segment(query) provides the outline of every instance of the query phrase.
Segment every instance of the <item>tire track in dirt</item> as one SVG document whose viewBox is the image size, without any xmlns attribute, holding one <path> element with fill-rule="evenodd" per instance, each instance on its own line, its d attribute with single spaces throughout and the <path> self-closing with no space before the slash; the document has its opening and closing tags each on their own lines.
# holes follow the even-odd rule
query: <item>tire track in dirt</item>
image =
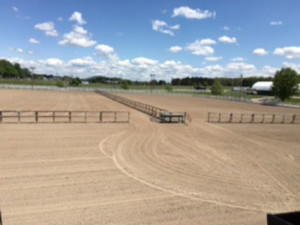
<svg viewBox="0 0 300 225">
<path fill-rule="evenodd" d="M 131 121 L 133 125 L 130 132 L 123 132 L 107 138 L 105 142 L 113 142 L 113 149 L 109 155 L 113 160 L 118 169 L 128 176 L 137 181 L 153 188 L 179 196 L 227 207 L 236 208 L 247 210 L 268 212 L 279 210 L 278 200 L 284 203 L 286 210 L 294 209 L 296 205 L 295 200 L 292 195 L 276 178 L 272 177 L 266 169 L 254 163 L 252 158 L 240 154 L 232 159 L 228 155 L 223 157 L 216 158 L 212 151 L 218 152 L 218 149 L 209 145 L 200 145 L 197 141 L 197 137 L 190 129 L 190 127 L 177 127 L 169 129 L 172 125 L 162 125 L 149 122 L 139 116 L 138 120 Z M 251 172 L 250 180 L 247 177 L 248 170 L 239 169 L 245 164 L 255 164 L 257 168 Z M 268 179 L 267 186 L 263 182 L 256 179 L 257 173 L 263 173 L 262 178 Z M 177 135 L 171 132 L 175 130 L 182 130 L 181 135 Z M 106 147 L 102 144 L 99 148 L 106 153 Z M 275 195 L 283 195 L 282 199 L 279 197 Z M 249 195 L 253 198 L 249 202 Z M 208 164 L 211 162 L 215 165 L 213 166 Z M 278 199 L 273 203 L 273 198 Z"/>
</svg>

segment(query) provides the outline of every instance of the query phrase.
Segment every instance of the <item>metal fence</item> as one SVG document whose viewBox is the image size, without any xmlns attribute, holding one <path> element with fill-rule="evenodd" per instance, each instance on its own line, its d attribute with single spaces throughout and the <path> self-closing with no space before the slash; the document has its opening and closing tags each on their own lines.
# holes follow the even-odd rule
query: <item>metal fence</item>
<svg viewBox="0 0 300 225">
<path fill-rule="evenodd" d="M 130 112 L 126 111 L 20 111 L 6 110 L 2 110 L 0 113 L 0 123 L 121 123 L 125 123 L 129 122 L 130 118 Z"/>
<path fill-rule="evenodd" d="M 282 114 L 260 113 L 225 113 L 213 112 L 209 112 L 208 115 L 208 122 L 221 123 L 258 123 L 279 124 L 300 124 L 300 114 Z"/>
</svg>

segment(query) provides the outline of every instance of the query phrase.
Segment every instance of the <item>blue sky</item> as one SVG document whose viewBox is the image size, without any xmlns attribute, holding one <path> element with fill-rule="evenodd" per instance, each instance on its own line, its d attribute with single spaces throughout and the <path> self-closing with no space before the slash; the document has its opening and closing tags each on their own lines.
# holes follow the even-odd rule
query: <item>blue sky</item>
<svg viewBox="0 0 300 225">
<path fill-rule="evenodd" d="M 196 76 L 215 77 L 235 77 L 241 74 L 245 76 L 273 76 L 276 70 L 288 66 L 300 72 L 300 12 L 300 0 L 197 0 L 190 1 L 168 0 L 112 0 L 106 1 L 84 0 L 0 0 L 0 58 L 20 63 L 24 67 L 34 66 L 37 73 L 41 73 L 78 76 L 82 78 L 96 75 L 115 76 L 136 80 L 150 80 L 150 74 L 155 74 L 157 79 L 169 80 L 176 77 Z"/>
</svg>

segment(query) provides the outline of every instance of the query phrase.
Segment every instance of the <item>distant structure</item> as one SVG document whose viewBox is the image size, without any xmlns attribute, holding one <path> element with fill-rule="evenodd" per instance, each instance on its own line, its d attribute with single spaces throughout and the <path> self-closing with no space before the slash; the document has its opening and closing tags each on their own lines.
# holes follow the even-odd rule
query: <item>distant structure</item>
<svg viewBox="0 0 300 225">
<path fill-rule="evenodd" d="M 271 81 L 259 81 L 255 83 L 254 83 L 252 87 L 253 90 L 256 91 L 257 94 L 262 95 L 271 95 L 272 93 L 273 82 Z"/>
</svg>

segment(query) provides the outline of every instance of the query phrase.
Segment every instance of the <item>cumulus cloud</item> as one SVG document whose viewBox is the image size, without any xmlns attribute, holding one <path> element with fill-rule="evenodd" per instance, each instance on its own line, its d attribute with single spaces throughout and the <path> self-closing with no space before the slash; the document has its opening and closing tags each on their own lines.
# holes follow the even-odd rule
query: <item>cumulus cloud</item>
<svg viewBox="0 0 300 225">
<path fill-rule="evenodd" d="M 73 25 L 73 30 L 71 32 L 63 34 L 63 40 L 59 41 L 58 45 L 66 45 L 73 46 L 82 47 L 86 48 L 95 46 L 97 43 L 96 41 L 92 40 L 91 41 L 92 35 L 86 31 L 83 27 L 76 25 L 74 27 Z"/>
<path fill-rule="evenodd" d="M 214 40 L 210 39 L 204 39 L 200 40 L 196 40 L 195 42 L 188 44 L 186 48 L 185 49 L 195 55 L 202 56 L 206 56 L 214 54 L 214 50 L 210 45 L 216 44 L 216 42 Z"/>
<path fill-rule="evenodd" d="M 174 32 L 175 30 L 179 30 L 180 29 L 180 25 L 178 24 L 173 26 L 169 26 L 165 21 L 158 20 L 154 20 L 153 22 L 152 20 L 152 28 L 154 31 L 158 31 L 158 32 L 172 36 L 174 36 Z"/>
<path fill-rule="evenodd" d="M 29 43 L 34 44 L 38 44 L 41 42 L 39 41 L 34 38 L 30 38 L 29 41 Z"/>
<path fill-rule="evenodd" d="M 230 30 L 230 27 L 226 26 L 225 27 L 224 25 L 223 30 L 228 31 Z"/>
<path fill-rule="evenodd" d="M 19 48 L 18 49 L 17 47 L 16 52 L 21 54 L 22 52 L 23 54 L 23 49 Z"/>
<path fill-rule="evenodd" d="M 214 62 L 215 62 L 219 61 L 223 59 L 223 57 L 219 56 L 221 57 L 205 57 L 205 61 Z"/>
<path fill-rule="evenodd" d="M 70 60 L 68 63 L 73 66 L 80 67 L 85 67 L 95 65 L 96 63 L 93 59 L 92 57 L 85 57 L 83 58 L 79 58 Z"/>
<path fill-rule="evenodd" d="M 234 62 L 242 62 L 247 61 L 247 59 L 242 57 L 234 57 L 236 58 L 232 58 L 231 61 Z"/>
<path fill-rule="evenodd" d="M 291 47 L 276 48 L 273 52 L 274 55 L 284 56 L 288 59 L 300 59 L 300 46 L 289 46 Z"/>
<path fill-rule="evenodd" d="M 55 30 L 55 26 L 53 22 L 49 21 L 51 22 L 46 22 L 37 24 L 35 25 L 35 29 L 39 30 L 44 31 L 47 36 L 57 37 L 58 36 L 58 32 Z"/>
<path fill-rule="evenodd" d="M 110 60 L 117 61 L 119 59 L 117 54 L 115 52 L 114 48 L 108 45 L 100 44 L 102 45 L 98 45 L 94 48 L 98 51 L 97 52 L 104 56 Z"/>
<path fill-rule="evenodd" d="M 186 6 L 180 6 L 182 7 L 175 8 L 173 9 L 173 13 L 172 17 L 178 17 L 176 16 L 184 17 L 188 19 L 200 19 L 215 18 L 216 16 L 216 12 L 212 12 L 208 10 L 201 10 L 197 8 L 198 9 L 191 9 L 190 7 Z"/>
<path fill-rule="evenodd" d="M 55 58 L 50 58 L 46 60 L 39 60 L 38 62 L 47 66 L 51 67 L 55 67 L 63 65 L 64 63 L 61 59 Z"/>
<path fill-rule="evenodd" d="M 264 56 L 268 54 L 268 50 L 267 52 L 266 50 L 262 48 L 258 48 L 253 50 L 253 54 L 260 56 Z"/>
<path fill-rule="evenodd" d="M 132 60 L 133 64 L 140 65 L 153 65 L 158 64 L 158 61 L 151 59 L 143 57 L 139 57 L 135 58 Z"/>
<path fill-rule="evenodd" d="M 288 67 L 294 70 L 299 74 L 300 74 L 300 64 L 298 64 L 287 62 L 283 62 L 283 67 Z M 278 69 L 273 73 L 274 75 L 275 73 Z"/>
<path fill-rule="evenodd" d="M 12 8 L 14 12 L 18 12 L 19 10 L 19 8 L 15 6 L 12 7 Z"/>
<path fill-rule="evenodd" d="M 270 24 L 272 26 L 278 26 L 283 25 L 283 22 L 281 21 L 271 21 Z"/>
<path fill-rule="evenodd" d="M 231 38 L 227 36 L 222 36 L 217 39 L 220 41 L 220 42 L 232 44 L 237 42 L 237 39 L 235 37 L 231 37 Z"/>
<path fill-rule="evenodd" d="M 169 48 L 169 51 L 173 53 L 175 53 L 179 52 L 183 50 L 183 48 L 179 46 L 173 46 Z"/>
<path fill-rule="evenodd" d="M 86 24 L 86 22 L 83 18 L 81 13 L 76 11 L 71 15 L 71 18 L 70 16 L 69 21 L 75 21 L 80 25 Z"/>
<path fill-rule="evenodd" d="M 251 76 L 273 76 L 277 69 L 270 66 L 266 66 L 258 70 L 254 65 L 241 62 L 237 63 L 233 62 L 223 66 L 216 64 L 203 67 L 195 67 L 178 61 L 170 60 L 164 62 L 160 62 L 156 60 L 143 57 L 139 57 L 129 60 L 130 59 L 111 61 L 112 60 L 96 62 L 90 57 L 71 59 L 70 61 L 66 62 L 58 58 L 52 58 L 44 60 L 32 61 L 34 60 L 25 60 L 18 58 L 4 58 L 14 63 L 20 63 L 22 67 L 36 66 L 36 73 L 57 74 L 55 73 L 78 76 L 83 78 L 99 74 L 106 76 L 114 76 L 123 75 L 123 78 L 135 80 L 150 80 L 149 74 L 154 73 L 157 79 L 169 80 L 176 77 L 179 78 L 196 76 L 211 77 L 237 77 L 243 73 L 244 77 Z M 300 69 L 300 65 L 294 64 L 293 65 L 286 63 L 285 65 Z"/>
</svg>

